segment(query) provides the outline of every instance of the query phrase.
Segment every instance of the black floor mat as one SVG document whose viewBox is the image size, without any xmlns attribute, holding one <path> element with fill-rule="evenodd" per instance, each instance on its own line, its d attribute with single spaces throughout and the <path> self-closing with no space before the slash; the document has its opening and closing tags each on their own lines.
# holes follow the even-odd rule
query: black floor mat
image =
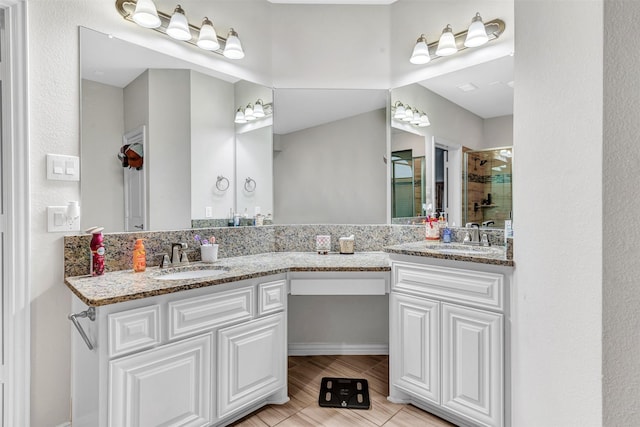
<svg viewBox="0 0 640 427">
<path fill-rule="evenodd" d="M 325 377 L 321 381 L 321 385 L 319 399 L 319 406 L 324 407 L 360 409 L 369 409 L 370 405 L 370 400 L 369 396 L 368 383 L 366 379 L 335 378 Z"/>
</svg>

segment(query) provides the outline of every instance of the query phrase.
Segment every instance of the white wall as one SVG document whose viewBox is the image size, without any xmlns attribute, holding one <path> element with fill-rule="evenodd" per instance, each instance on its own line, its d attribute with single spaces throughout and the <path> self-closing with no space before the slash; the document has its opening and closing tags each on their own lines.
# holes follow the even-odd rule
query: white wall
<svg viewBox="0 0 640 427">
<path fill-rule="evenodd" d="M 256 212 L 256 207 L 260 207 L 260 213 L 266 215 L 273 212 L 273 147 L 272 140 L 273 130 L 272 126 L 268 126 L 244 133 L 236 135 L 236 172 L 237 194 L 237 211 L 241 214 L 247 212 L 249 217 L 253 217 Z M 255 188 L 252 192 L 245 189 L 246 178 L 252 178 L 255 182 Z"/>
<path fill-rule="evenodd" d="M 386 187 L 386 166 L 383 159 L 386 154 L 386 111 L 382 109 L 326 124 L 280 136 L 280 151 L 274 154 L 274 221 L 281 224 L 317 223 L 322 224 L 358 224 L 385 223 L 387 204 L 385 191 Z"/>
<path fill-rule="evenodd" d="M 149 230 L 165 230 L 191 228 L 191 208 L 190 204 L 191 184 L 191 136 L 190 115 L 191 111 L 190 96 L 190 70 L 164 70 L 150 69 L 149 74 L 149 119 L 147 151 L 144 162 L 148 165 Z"/>
<path fill-rule="evenodd" d="M 367 88 L 372 89 L 381 88 L 388 89 L 390 80 L 390 41 L 389 8 L 385 6 L 295 5 L 290 4 L 282 5 L 278 4 L 273 6 L 271 15 L 273 44 L 272 61 L 273 86 L 277 88 Z M 365 22 L 366 28 L 355 29 L 354 24 L 358 27 Z"/>
<path fill-rule="evenodd" d="M 190 101 L 191 105 L 191 156 L 190 160 L 191 170 L 191 183 L 190 218 L 197 219 L 205 218 L 205 207 L 212 207 L 212 218 L 226 218 L 235 202 L 234 187 L 234 125 L 233 121 L 234 103 L 234 85 L 196 72 L 191 71 Z M 221 191 L 216 188 L 216 181 L 218 176 L 225 176 L 230 182 L 229 188 L 225 191 Z"/>
<path fill-rule="evenodd" d="M 513 115 L 497 117 L 483 120 L 483 148 L 490 148 L 512 146 L 513 144 Z"/>
<path fill-rule="evenodd" d="M 602 421 L 602 223 L 602 158 L 603 1 L 522 0 L 516 2 L 516 42 L 514 118 L 514 184 L 515 273 L 513 301 L 513 400 L 514 426 L 600 426 Z M 569 39 L 571 47 L 566 49 L 549 48 Z"/>
<path fill-rule="evenodd" d="M 82 139 L 83 143 L 81 155 L 81 187 L 93 191 L 83 191 L 81 201 L 81 230 L 94 226 L 101 226 L 111 231 L 124 229 L 123 169 L 117 155 L 122 145 L 122 136 L 124 132 L 124 112 L 123 89 L 86 80 L 82 80 Z"/>
<path fill-rule="evenodd" d="M 638 278 L 640 274 L 640 230 L 638 216 L 640 209 L 640 201 L 638 197 L 640 154 L 637 143 L 640 126 L 638 115 L 640 108 L 640 93 L 637 76 L 638 56 L 628 52 L 638 52 L 640 41 L 636 38 L 628 36 L 637 30 L 637 18 L 640 14 L 640 3 L 633 1 L 605 1 L 604 77 L 603 218 L 603 368 L 603 425 L 608 427 L 640 425 L 639 397 L 640 393 L 640 370 L 638 362 L 640 351 L 640 293 L 638 289 Z M 582 164 L 590 170 L 593 165 Z"/>
</svg>

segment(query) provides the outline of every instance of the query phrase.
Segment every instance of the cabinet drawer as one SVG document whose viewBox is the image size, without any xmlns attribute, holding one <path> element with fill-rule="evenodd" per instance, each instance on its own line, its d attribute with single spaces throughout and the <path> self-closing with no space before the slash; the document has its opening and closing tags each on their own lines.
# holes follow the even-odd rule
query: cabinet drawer
<svg viewBox="0 0 640 427">
<path fill-rule="evenodd" d="M 503 310 L 503 299 L 504 276 L 500 274 L 445 267 L 393 262 L 393 289 L 397 291 L 403 291 L 421 295 L 429 296 L 444 300 L 459 302 L 495 309 Z"/>
<path fill-rule="evenodd" d="M 117 357 L 135 351 L 152 347 L 160 343 L 160 327 L 159 316 L 160 310 L 158 304 L 153 306 L 138 308 L 108 315 L 108 344 L 109 358 Z"/>
<path fill-rule="evenodd" d="M 254 302 L 254 286 L 207 296 L 196 297 L 169 303 L 169 340 L 184 336 L 201 332 L 232 323 L 253 319 L 255 313 Z"/>
<path fill-rule="evenodd" d="M 263 315 L 283 310 L 285 306 L 286 294 L 286 280 L 280 280 L 278 281 L 270 282 L 259 284 L 258 289 L 258 315 L 262 316 Z"/>
</svg>

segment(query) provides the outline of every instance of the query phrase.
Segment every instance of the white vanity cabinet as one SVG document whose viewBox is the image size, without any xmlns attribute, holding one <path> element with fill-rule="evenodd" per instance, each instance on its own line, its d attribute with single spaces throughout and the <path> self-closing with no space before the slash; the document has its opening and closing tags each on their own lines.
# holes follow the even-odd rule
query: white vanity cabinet
<svg viewBox="0 0 640 427">
<path fill-rule="evenodd" d="M 509 370 L 508 331 L 508 300 L 511 268 L 477 263 L 445 261 L 415 256 L 392 255 L 392 281 L 390 299 L 390 391 L 389 400 L 399 403 L 410 403 L 448 419 L 459 425 L 500 427 L 509 425 L 509 383 L 505 373 Z"/>
<path fill-rule="evenodd" d="M 284 403 L 288 400 L 286 376 L 287 361 L 286 316 L 287 281 L 282 274 L 167 294 L 97 307 L 95 321 L 79 320 L 95 348 L 91 351 L 74 329 L 72 337 L 72 426 L 111 427 L 139 427 L 163 425 L 180 426 L 223 426 L 268 403 Z M 73 308 L 75 312 L 86 310 L 87 306 L 74 297 Z"/>
</svg>

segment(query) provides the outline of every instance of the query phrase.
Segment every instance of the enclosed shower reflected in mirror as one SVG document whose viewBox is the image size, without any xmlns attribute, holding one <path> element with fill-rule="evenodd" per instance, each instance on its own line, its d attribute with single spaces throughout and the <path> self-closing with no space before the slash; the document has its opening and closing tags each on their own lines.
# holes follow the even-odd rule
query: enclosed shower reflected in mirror
<svg viewBox="0 0 640 427">
<path fill-rule="evenodd" d="M 475 223 L 485 227 L 504 228 L 504 221 L 512 218 L 512 164 L 513 152 L 512 147 L 500 147 L 490 149 L 466 152 L 464 156 L 463 215 L 465 223 Z"/>
</svg>

